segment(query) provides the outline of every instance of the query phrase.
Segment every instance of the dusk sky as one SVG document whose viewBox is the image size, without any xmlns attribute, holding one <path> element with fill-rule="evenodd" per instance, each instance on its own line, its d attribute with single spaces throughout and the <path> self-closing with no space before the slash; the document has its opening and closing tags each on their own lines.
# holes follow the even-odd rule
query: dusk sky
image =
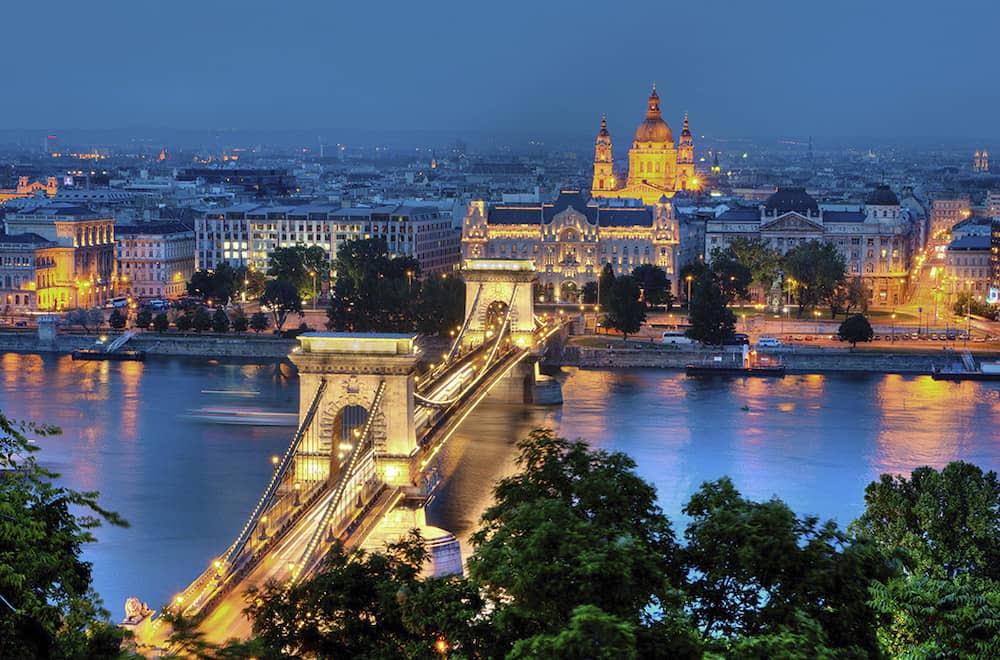
<svg viewBox="0 0 1000 660">
<path fill-rule="evenodd" d="M 308 128 L 421 129 L 513 134 L 542 138 L 594 132 L 604 111 L 615 140 L 627 141 L 641 117 L 651 81 L 656 80 L 667 121 L 678 130 L 684 110 L 690 111 L 693 131 L 718 136 L 775 136 L 779 135 L 990 138 L 999 136 L 996 27 L 1000 22 L 1000 3 L 898 0 L 818 2 L 789 1 L 729 2 L 556 2 L 545 0 L 385 2 L 213 0 L 55 2 L 5 4 L 0 52 L 5 68 L 0 127 L 14 129 L 158 127 L 171 128 Z"/>
</svg>

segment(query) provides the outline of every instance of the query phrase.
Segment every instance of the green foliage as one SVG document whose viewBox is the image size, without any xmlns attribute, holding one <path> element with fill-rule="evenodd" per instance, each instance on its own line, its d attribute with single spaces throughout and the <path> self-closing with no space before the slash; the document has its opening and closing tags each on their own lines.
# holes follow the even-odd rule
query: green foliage
<svg viewBox="0 0 1000 660">
<path fill-rule="evenodd" d="M 541 634 L 516 642 L 506 658 L 510 660 L 525 660 L 539 658 L 555 660 L 576 660 L 580 658 L 599 660 L 627 660 L 637 658 L 635 627 L 631 624 L 608 614 L 593 605 L 582 605 L 574 609 L 568 626 L 556 634 Z"/>
<path fill-rule="evenodd" d="M 642 292 L 643 299 L 648 306 L 661 306 L 666 304 L 670 283 L 665 271 L 658 266 L 651 264 L 641 264 L 633 269 L 632 276 Z"/>
<path fill-rule="evenodd" d="M 865 491 L 866 511 L 852 524 L 855 531 L 873 539 L 888 552 L 903 551 L 908 572 L 918 575 L 946 579 L 965 574 L 1000 581 L 1000 484 L 994 471 L 984 472 L 972 463 L 952 462 L 940 471 L 927 466 L 914 469 L 909 479 L 904 476 L 882 475 L 879 481 L 869 484 Z"/>
<path fill-rule="evenodd" d="M 638 332 L 646 318 L 646 303 L 640 300 L 641 290 L 636 280 L 631 276 L 625 275 L 615 279 L 612 288 L 612 292 L 608 303 L 605 323 L 610 327 L 622 332 L 626 340 L 628 335 Z"/>
<path fill-rule="evenodd" d="M 857 342 L 870 342 L 875 334 L 867 318 L 861 314 L 856 314 L 845 319 L 840 325 L 838 329 L 838 335 L 841 340 L 851 342 L 852 348 L 856 346 Z"/>
<path fill-rule="evenodd" d="M 117 308 L 112 311 L 109 317 L 108 322 L 110 327 L 117 330 L 123 329 L 127 322 L 127 317 Z"/>
<path fill-rule="evenodd" d="M 206 308 L 198 306 L 191 315 L 191 327 L 195 332 L 200 333 L 209 330 L 212 326 L 212 317 Z"/>
<path fill-rule="evenodd" d="M 178 331 L 183 332 L 189 331 L 192 327 L 192 314 L 185 313 L 176 317 L 175 321 L 175 325 Z"/>
<path fill-rule="evenodd" d="M 211 325 L 213 332 L 220 333 L 224 333 L 228 332 L 230 325 L 230 321 L 224 309 L 220 307 L 216 309 L 216 310 L 212 316 Z"/>
<path fill-rule="evenodd" d="M 748 288 L 751 282 L 752 276 L 750 269 L 739 261 L 727 250 L 716 248 L 712 251 L 710 268 L 716 276 L 716 280 L 728 302 L 738 299 L 745 299 L 748 295 Z"/>
<path fill-rule="evenodd" d="M 213 271 L 203 269 L 195 272 L 187 285 L 188 295 L 199 297 L 204 300 L 212 300 L 222 304 L 229 302 L 238 290 L 242 287 L 244 278 L 247 272 L 244 268 L 234 269 L 227 262 L 223 262 Z"/>
<path fill-rule="evenodd" d="M 429 276 L 419 283 L 419 298 L 415 306 L 416 330 L 424 334 L 444 334 L 456 328 L 460 328 L 464 320 L 465 310 L 465 285 L 461 278 L 454 276 L 435 275 Z"/>
<path fill-rule="evenodd" d="M 147 309 L 142 309 L 136 316 L 135 323 L 135 327 L 146 329 L 153 323 L 153 315 L 151 311 Z"/>
<path fill-rule="evenodd" d="M 243 272 L 243 278 L 242 282 L 238 282 L 241 291 L 245 293 L 248 300 L 258 300 L 265 290 L 266 284 L 266 278 L 264 273 L 260 271 L 245 269 Z"/>
<path fill-rule="evenodd" d="M 232 328 L 234 332 L 243 333 L 248 329 L 249 323 L 248 319 L 240 308 L 233 317 L 232 320 Z"/>
<path fill-rule="evenodd" d="M 615 277 L 613 269 L 610 263 L 604 265 L 599 276 L 598 285 L 599 296 L 598 303 L 603 311 L 607 311 L 610 307 L 614 289 Z"/>
<path fill-rule="evenodd" d="M 154 317 L 152 322 L 155 330 L 160 333 L 166 332 L 169 327 L 169 318 L 165 312 L 161 312 Z"/>
<path fill-rule="evenodd" d="M 690 580 L 686 588 L 692 614 L 707 643 L 735 643 L 741 639 L 783 631 L 783 635 L 815 637 L 817 645 L 837 649 L 842 657 L 865 657 L 878 651 L 875 614 L 868 604 L 868 586 L 892 575 L 881 553 L 870 543 L 848 537 L 830 521 L 820 524 L 816 517 L 797 517 L 786 504 L 776 499 L 759 503 L 743 498 L 728 478 L 703 484 L 686 505 L 683 512 L 692 519 L 685 531 L 686 546 L 679 553 Z"/>
<path fill-rule="evenodd" d="M 118 515 L 99 507 L 95 492 L 79 492 L 53 485 L 50 481 L 58 476 L 41 468 L 32 454 L 38 449 L 27 436 L 43 437 L 60 433 L 56 428 L 11 421 L 0 412 L 0 578 L 0 592 L 14 611 L 0 602 L 0 658 L 117 658 L 123 632 L 108 622 L 108 615 L 91 585 L 91 564 L 80 559 L 83 545 L 94 540 L 92 531 L 103 522 L 123 526 L 127 525 Z"/>
<path fill-rule="evenodd" d="M 749 273 L 749 284 L 768 290 L 777 278 L 782 263 L 782 256 L 779 250 L 771 247 L 767 241 L 759 238 L 751 238 L 737 237 L 731 241 L 724 251 L 726 258 L 738 264 Z"/>
<path fill-rule="evenodd" d="M 355 552 L 348 554 L 338 547 L 329 554 L 321 571 L 311 580 L 290 586 L 272 584 L 249 594 L 247 612 L 253 622 L 254 633 L 264 649 L 282 657 L 292 648 L 296 657 L 351 658 L 436 658 L 435 644 L 442 639 L 457 657 L 476 657 L 477 640 L 484 637 L 478 617 L 486 617 L 481 596 L 460 578 L 420 579 L 420 570 L 429 555 L 416 529 L 408 537 L 378 553 Z"/>
<path fill-rule="evenodd" d="M 468 561 L 469 572 L 495 607 L 493 620 L 497 654 L 520 640 L 538 636 L 558 636 L 571 625 L 577 607 L 588 604 L 634 628 L 649 622 L 649 608 L 676 613 L 674 581 L 678 579 L 673 560 L 676 549 L 670 523 L 656 504 L 655 489 L 635 474 L 633 461 L 623 454 L 589 450 L 586 444 L 555 437 L 550 430 L 536 430 L 518 444 L 518 473 L 499 482 L 494 490 L 494 503 L 482 516 L 480 529 L 470 537 L 476 553 Z"/>
<path fill-rule="evenodd" d="M 852 310 L 857 309 L 863 313 L 867 312 L 870 293 L 860 277 L 854 277 L 848 281 L 840 282 L 830 291 L 824 300 L 831 310 L 831 318 L 835 318 L 838 313 L 850 314 Z"/>
<path fill-rule="evenodd" d="M 785 272 L 793 281 L 792 290 L 799 308 L 799 316 L 806 307 L 815 307 L 822 302 L 827 301 L 832 297 L 837 286 L 845 280 L 846 263 L 834 243 L 812 240 L 797 245 L 785 254 Z"/>
<path fill-rule="evenodd" d="M 873 608 L 884 616 L 887 623 L 878 632 L 879 640 L 886 654 L 895 658 L 1000 658 L 1000 582 L 965 575 L 954 579 L 942 579 L 923 576 L 911 576 L 873 585 L 871 591 Z"/>
<path fill-rule="evenodd" d="M 288 283 L 296 288 L 300 296 L 311 297 L 317 293 L 321 283 L 325 280 L 329 273 L 330 265 L 326 251 L 320 246 L 306 246 L 301 244 L 291 247 L 277 248 L 272 252 L 269 260 L 268 275 L 274 278 Z M 312 290 L 315 281 L 316 291 Z"/>
<path fill-rule="evenodd" d="M 264 294 L 260 298 L 260 306 L 269 310 L 272 315 L 274 326 L 280 332 L 288 316 L 291 313 L 302 313 L 302 301 L 298 289 L 291 283 L 282 279 L 277 279 L 267 283 Z"/>
<path fill-rule="evenodd" d="M 585 283 L 581 291 L 581 298 L 583 303 L 588 304 L 596 304 L 598 301 L 598 285 L 596 281 L 590 281 Z M 537 295 L 535 299 L 537 301 Z"/>
<path fill-rule="evenodd" d="M 89 332 L 93 329 L 98 329 L 104 322 L 104 315 L 102 310 L 98 308 L 85 309 L 79 308 L 67 312 L 65 318 L 66 322 L 71 325 L 79 325 L 85 332 Z"/>
<path fill-rule="evenodd" d="M 720 345 L 735 331 L 735 316 L 729 308 L 727 298 L 724 294 L 714 273 L 706 271 L 695 281 L 689 306 L 689 314 L 691 326 L 686 332 L 687 336 L 708 345 Z"/>
<path fill-rule="evenodd" d="M 984 301 L 977 299 L 973 293 L 969 291 L 960 291 L 956 296 L 953 305 L 953 311 L 955 315 L 964 316 L 971 314 L 995 320 L 997 319 L 997 311 L 995 306 L 990 305 Z"/>
<path fill-rule="evenodd" d="M 255 333 L 259 333 L 269 327 L 270 321 L 268 317 L 265 313 L 258 311 L 251 316 L 249 323 L 251 328 Z"/>
</svg>

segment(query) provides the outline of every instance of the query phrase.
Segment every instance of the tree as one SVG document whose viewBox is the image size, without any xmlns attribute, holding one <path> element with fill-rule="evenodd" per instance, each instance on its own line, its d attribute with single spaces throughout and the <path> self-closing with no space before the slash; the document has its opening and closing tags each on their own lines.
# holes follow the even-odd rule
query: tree
<svg viewBox="0 0 1000 660">
<path fill-rule="evenodd" d="M 639 285 L 633 277 L 626 275 L 615 279 L 606 317 L 606 325 L 621 331 L 627 341 L 627 335 L 637 333 L 646 318 L 646 303 L 640 300 L 641 292 Z"/>
<path fill-rule="evenodd" d="M 192 322 L 193 314 L 186 313 L 178 316 L 175 320 L 175 326 L 179 332 L 186 332 L 192 329 Z"/>
<path fill-rule="evenodd" d="M 91 564 L 80 559 L 84 545 L 94 541 L 93 530 L 103 522 L 121 526 L 128 526 L 119 516 L 99 506 L 96 492 L 79 492 L 54 485 L 51 481 L 59 476 L 39 467 L 33 455 L 38 449 L 28 436 L 39 438 L 59 434 L 58 428 L 12 421 L 0 413 L 0 515 L 0 593 L 6 602 L 0 602 L 0 658 L 119 658 L 122 631 L 112 624 L 92 586 Z"/>
<path fill-rule="evenodd" d="M 751 282 L 751 270 L 733 257 L 730 252 L 715 248 L 711 254 L 710 268 L 715 274 L 719 285 L 728 302 L 732 302 L 738 299 L 745 299 L 748 295 L 748 288 Z"/>
<path fill-rule="evenodd" d="M 800 318 L 805 307 L 815 307 L 821 302 L 829 300 L 836 288 L 845 278 L 846 263 L 834 243 L 811 240 L 797 245 L 785 254 L 785 269 L 799 308 L 798 313 Z"/>
<path fill-rule="evenodd" d="M 954 314 L 959 316 L 974 315 L 980 316 L 994 320 L 997 318 L 997 313 L 994 307 L 976 298 L 972 292 L 968 291 L 961 291 L 957 295 L 953 304 L 953 310 Z"/>
<path fill-rule="evenodd" d="M 208 330 L 212 327 L 212 317 L 205 307 L 197 307 L 191 315 L 191 327 L 197 334 Z"/>
<path fill-rule="evenodd" d="M 687 544 L 678 552 L 689 578 L 686 591 L 693 616 L 707 645 L 745 644 L 747 639 L 784 631 L 787 636 L 816 640 L 810 645 L 837 650 L 836 656 L 856 658 L 878 656 L 877 616 L 868 603 L 870 586 L 894 575 L 879 549 L 864 539 L 852 539 L 831 521 L 821 524 L 816 517 L 798 517 L 785 503 L 775 499 L 758 503 L 743 498 L 727 477 L 703 484 L 682 510 L 691 520 L 684 533 Z"/>
<path fill-rule="evenodd" d="M 336 266 L 337 278 L 328 310 L 328 327 L 332 329 L 354 331 L 412 332 L 420 321 L 417 310 L 421 286 L 419 262 L 409 256 L 390 257 L 385 238 L 345 241 L 338 249 Z M 442 282 L 442 288 L 449 286 Z"/>
<path fill-rule="evenodd" d="M 598 303 L 602 311 L 608 310 L 610 306 L 614 288 L 615 277 L 613 269 L 610 263 L 606 263 L 603 267 L 599 277 L 598 284 L 599 297 Z"/>
<path fill-rule="evenodd" d="M 1000 484 L 995 473 L 964 462 L 952 462 L 939 471 L 927 466 L 914 469 L 909 477 L 885 474 L 865 488 L 865 511 L 852 525 L 852 532 L 872 539 L 886 555 L 899 558 L 905 573 L 872 587 L 872 605 L 887 618 L 880 635 L 884 651 L 894 657 L 996 657 L 1000 649 Z"/>
<path fill-rule="evenodd" d="M 859 275 L 850 279 L 847 285 L 847 294 L 844 309 L 845 314 L 850 314 L 852 310 L 857 309 L 861 313 L 867 313 L 868 309 L 868 302 L 870 298 L 870 292 L 863 280 Z"/>
<path fill-rule="evenodd" d="M 194 273 L 187 286 L 188 294 L 199 297 L 203 300 L 214 300 L 222 304 L 229 302 L 243 282 L 243 271 L 234 269 L 227 262 L 223 262 L 213 271 L 202 269 Z"/>
<path fill-rule="evenodd" d="M 258 334 L 269 327 L 270 321 L 266 314 L 260 311 L 253 313 L 250 319 L 250 327 Z"/>
<path fill-rule="evenodd" d="M 269 281 L 260 300 L 261 307 L 269 309 L 272 315 L 275 328 L 280 332 L 289 313 L 300 313 L 302 309 L 302 302 L 298 291 L 294 285 L 284 280 Z"/>
<path fill-rule="evenodd" d="M 420 291 L 415 310 L 417 331 L 424 334 L 446 334 L 453 329 L 461 327 L 465 314 L 465 284 L 460 277 L 434 274 L 427 277 L 420 284 Z"/>
<path fill-rule="evenodd" d="M 482 657 L 478 650 L 479 640 L 486 638 L 484 601 L 474 587 L 459 577 L 420 579 L 420 571 L 430 555 L 415 529 L 408 537 L 386 546 L 385 551 L 369 553 L 359 550 L 347 554 L 339 545 L 331 551 L 318 574 L 312 579 L 289 586 L 272 584 L 251 592 L 247 612 L 253 622 L 253 629 L 265 657 L 297 657 L 346 658 L 438 658 L 437 644 L 459 657 Z"/>
<path fill-rule="evenodd" d="M 97 329 L 104 321 L 103 311 L 97 308 L 87 309 L 77 308 L 66 313 L 66 321 L 71 325 L 79 325 L 86 332 L 90 332 L 91 328 Z"/>
<path fill-rule="evenodd" d="M 522 657 L 536 644 L 549 649 L 564 632 L 571 638 L 587 627 L 617 630 L 613 635 L 620 643 L 624 629 L 631 627 L 640 641 L 654 639 L 664 658 L 691 653 L 691 631 L 678 603 L 674 585 L 681 579 L 674 561 L 676 546 L 669 522 L 657 505 L 655 490 L 635 473 L 635 463 L 624 454 L 590 450 L 585 443 L 568 441 L 547 430 L 536 430 L 518 443 L 517 473 L 500 481 L 494 488 L 494 504 L 483 513 L 478 530 L 470 537 L 475 552 L 468 562 L 469 574 L 494 606 L 492 633 L 495 642 L 488 655 L 501 657 L 519 640 L 534 639 L 520 646 Z M 577 609 L 588 604 L 594 609 Z"/>
<path fill-rule="evenodd" d="M 664 293 L 663 301 L 665 305 L 667 312 L 671 312 L 674 306 L 678 303 L 678 299 L 672 292 L 669 287 Z"/>
<path fill-rule="evenodd" d="M 232 327 L 234 332 L 243 333 L 248 329 L 249 322 L 246 316 L 241 309 L 238 309 L 232 320 Z"/>
<path fill-rule="evenodd" d="M 108 322 L 111 328 L 119 330 L 124 328 L 127 322 L 127 317 L 117 308 L 112 311 L 109 317 Z"/>
<path fill-rule="evenodd" d="M 318 294 L 318 287 L 328 275 L 330 268 L 330 263 L 326 252 L 321 246 L 307 246 L 300 244 L 290 247 L 279 247 L 272 251 L 269 261 L 268 275 L 276 279 L 290 283 L 299 291 L 300 295 L 307 295 L 312 296 Z M 314 281 L 317 289 L 313 290 Z"/>
<path fill-rule="evenodd" d="M 641 264 L 633 269 L 632 276 L 642 292 L 642 298 L 648 306 L 654 307 L 666 304 L 670 283 L 664 270 L 658 266 L 651 264 Z"/>
<path fill-rule="evenodd" d="M 691 327 L 685 333 L 688 337 L 709 345 L 720 345 L 735 332 L 735 316 L 729 308 L 725 297 L 714 273 L 706 271 L 694 284 L 689 309 Z"/>
<path fill-rule="evenodd" d="M 747 270 L 750 276 L 750 284 L 765 290 L 769 289 L 777 278 L 782 262 L 782 256 L 779 250 L 772 248 L 764 239 L 756 238 L 735 237 L 725 248 L 726 255 Z"/>
<path fill-rule="evenodd" d="M 581 291 L 582 302 L 586 304 L 597 304 L 598 300 L 598 285 L 596 281 L 590 281 L 585 283 Z"/>
<path fill-rule="evenodd" d="M 912 471 L 910 478 L 885 474 L 876 482 L 870 483 L 865 490 L 865 511 L 853 524 L 854 530 L 873 539 L 888 551 L 900 550 L 905 553 L 907 570 L 911 573 L 936 578 L 952 579 L 964 573 L 1000 581 L 1000 484 L 994 471 L 985 472 L 973 464 L 958 461 L 950 463 L 940 472 L 930 467 L 920 467 Z"/>
<path fill-rule="evenodd" d="M 557 660 L 575 660 L 582 658 L 597 660 L 629 660 L 637 657 L 635 626 L 616 617 L 609 615 L 593 605 L 582 605 L 574 609 L 568 626 L 556 634 L 542 634 L 518 641 L 507 656 L 507 660 L 520 660 L 542 658 Z"/>
<path fill-rule="evenodd" d="M 146 329 L 153 323 L 153 315 L 151 311 L 147 309 L 142 309 L 136 316 L 135 323 L 135 327 Z"/>
<path fill-rule="evenodd" d="M 228 332 L 230 325 L 230 321 L 224 309 L 220 307 L 216 309 L 212 317 L 211 324 L 213 332 L 220 333 L 224 333 Z"/>
<path fill-rule="evenodd" d="M 241 288 L 239 289 L 246 294 L 246 298 L 250 300 L 258 300 L 265 290 L 266 284 L 266 277 L 263 272 L 255 270 L 243 268 L 239 274 L 242 275 L 242 279 L 239 283 Z"/>
<path fill-rule="evenodd" d="M 852 350 L 856 347 L 857 342 L 867 342 L 871 341 L 874 334 L 873 330 L 867 318 L 860 314 L 856 314 L 845 319 L 838 328 L 838 335 L 841 340 L 851 342 Z"/>
<path fill-rule="evenodd" d="M 169 320 L 167 314 L 164 312 L 160 312 L 162 313 L 156 315 L 153 320 L 153 326 L 156 331 L 160 333 L 166 332 L 169 327 Z"/>
</svg>

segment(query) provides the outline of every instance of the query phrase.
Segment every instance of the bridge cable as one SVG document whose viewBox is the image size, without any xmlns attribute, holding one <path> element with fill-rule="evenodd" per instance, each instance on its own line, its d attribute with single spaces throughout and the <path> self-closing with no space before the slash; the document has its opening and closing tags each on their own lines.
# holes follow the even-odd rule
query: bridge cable
<svg viewBox="0 0 1000 660">
<path fill-rule="evenodd" d="M 357 463 L 363 447 L 367 446 L 373 431 L 376 414 L 379 410 L 386 386 L 385 380 L 381 380 L 375 393 L 366 422 L 356 441 L 339 477 L 333 496 L 329 500 L 319 523 L 316 527 L 299 561 L 296 565 L 299 569 L 297 574 L 293 573 L 292 577 L 293 581 L 304 574 L 310 560 L 327 528 L 331 524 L 333 515 L 342 501 L 347 486 L 357 467 Z"/>
</svg>

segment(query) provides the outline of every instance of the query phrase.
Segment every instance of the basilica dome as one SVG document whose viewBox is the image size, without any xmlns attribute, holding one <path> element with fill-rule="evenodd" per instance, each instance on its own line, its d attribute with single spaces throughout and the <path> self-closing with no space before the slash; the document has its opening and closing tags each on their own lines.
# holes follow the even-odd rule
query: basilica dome
<svg viewBox="0 0 1000 660">
<path fill-rule="evenodd" d="M 648 106 L 645 119 L 641 122 L 636 131 L 634 141 L 638 143 L 660 143 L 673 142 L 672 130 L 662 118 L 660 107 L 660 101 L 654 85 L 648 101 Z"/>
</svg>

